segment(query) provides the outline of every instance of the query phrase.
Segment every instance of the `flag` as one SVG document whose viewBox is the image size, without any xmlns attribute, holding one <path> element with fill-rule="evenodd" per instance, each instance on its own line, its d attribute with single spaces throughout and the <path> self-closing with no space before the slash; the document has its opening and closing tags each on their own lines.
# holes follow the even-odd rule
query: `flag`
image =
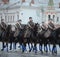
<svg viewBox="0 0 60 57">
<path fill-rule="evenodd" d="M 59 9 L 60 7 L 60 2 L 59 4 Z"/>
<path fill-rule="evenodd" d="M 30 5 L 31 7 L 31 4 L 34 4 L 34 0 L 31 0 Z"/>
<path fill-rule="evenodd" d="M 3 3 L 6 4 L 10 1 L 8 0 L 2 0 Z"/>
<path fill-rule="evenodd" d="M 22 3 L 26 2 L 24 1 L 26 0 L 22 0 Z"/>
</svg>

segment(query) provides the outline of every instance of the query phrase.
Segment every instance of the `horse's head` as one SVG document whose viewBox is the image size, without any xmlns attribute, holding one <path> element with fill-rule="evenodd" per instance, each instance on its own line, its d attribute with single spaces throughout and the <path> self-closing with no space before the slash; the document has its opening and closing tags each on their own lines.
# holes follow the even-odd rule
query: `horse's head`
<svg viewBox="0 0 60 57">
<path fill-rule="evenodd" d="M 60 27 L 55 30 L 56 32 L 57 37 L 59 37 L 60 39 Z"/>
<path fill-rule="evenodd" d="M 11 30 L 11 27 L 13 26 L 9 25 L 8 25 L 6 29 L 7 31 Z"/>
</svg>

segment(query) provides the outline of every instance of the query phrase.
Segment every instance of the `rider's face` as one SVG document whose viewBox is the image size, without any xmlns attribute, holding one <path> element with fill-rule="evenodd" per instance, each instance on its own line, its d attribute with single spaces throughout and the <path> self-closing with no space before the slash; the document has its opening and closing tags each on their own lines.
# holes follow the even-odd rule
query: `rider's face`
<svg viewBox="0 0 60 57">
<path fill-rule="evenodd" d="M 21 23 L 21 21 L 18 22 Z"/>
<path fill-rule="evenodd" d="M 28 19 L 31 21 L 32 21 L 32 19 Z"/>
<path fill-rule="evenodd" d="M 3 22 L 4 22 L 4 20 L 0 21 Z"/>
</svg>

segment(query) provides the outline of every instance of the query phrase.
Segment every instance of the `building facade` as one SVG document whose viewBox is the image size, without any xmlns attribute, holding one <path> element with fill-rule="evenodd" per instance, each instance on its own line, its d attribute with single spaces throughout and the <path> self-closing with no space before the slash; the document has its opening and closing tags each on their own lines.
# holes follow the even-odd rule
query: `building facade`
<svg viewBox="0 0 60 57">
<path fill-rule="evenodd" d="M 53 19 L 53 20 L 56 24 L 60 24 L 60 10 L 55 8 L 54 5 L 54 0 L 48 0 L 48 2 L 47 7 L 45 7 L 40 4 L 40 0 L 19 0 L 13 3 L 10 2 L 10 0 L 7 4 L 6 1 L 9 1 L 7 0 L 5 1 L 5 5 L 4 2 L 0 7 L 0 22 L 2 18 L 4 19 L 6 23 L 14 25 L 15 24 L 17 20 L 21 19 L 23 24 L 27 24 L 27 23 L 29 19 L 29 17 L 32 17 L 34 22 L 37 23 L 42 24 L 40 23 L 45 22 L 49 20 L 49 19 Z M 1 2 L 2 4 L 2 1 Z"/>
</svg>

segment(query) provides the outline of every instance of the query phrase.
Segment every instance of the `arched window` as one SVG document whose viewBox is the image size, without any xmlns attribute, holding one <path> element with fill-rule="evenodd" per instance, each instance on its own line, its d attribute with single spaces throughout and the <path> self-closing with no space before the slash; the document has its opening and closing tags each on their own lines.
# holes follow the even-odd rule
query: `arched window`
<svg viewBox="0 0 60 57">
<path fill-rule="evenodd" d="M 59 22 L 59 17 L 57 17 L 57 22 Z"/>
<path fill-rule="evenodd" d="M 55 15 L 53 15 L 53 20 L 54 22 Z"/>
<path fill-rule="evenodd" d="M 51 18 L 51 15 L 48 15 L 48 20 L 52 19 Z"/>
</svg>

